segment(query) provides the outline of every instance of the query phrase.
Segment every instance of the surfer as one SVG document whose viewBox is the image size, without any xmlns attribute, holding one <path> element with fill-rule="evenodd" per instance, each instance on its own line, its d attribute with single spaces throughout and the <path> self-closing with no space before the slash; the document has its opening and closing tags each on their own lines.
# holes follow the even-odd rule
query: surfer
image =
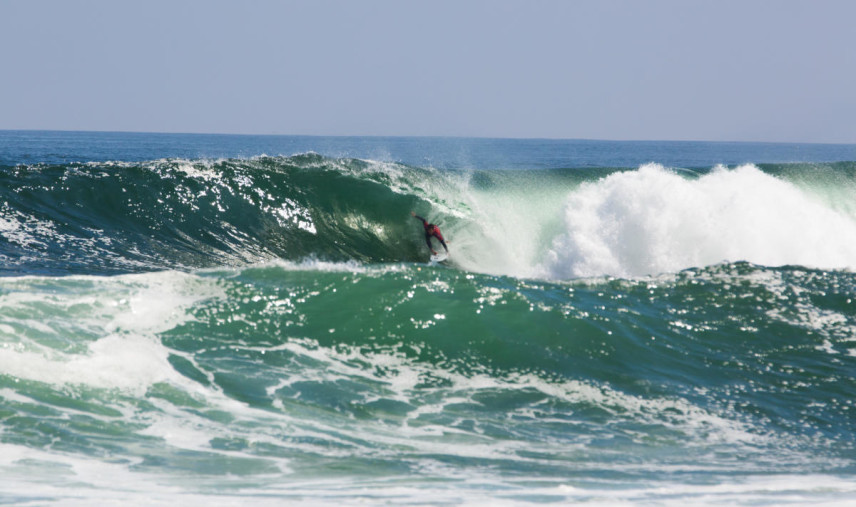
<svg viewBox="0 0 856 507">
<path fill-rule="evenodd" d="M 427 220 L 411 211 L 412 216 L 422 221 L 425 232 L 425 236 L 426 242 L 433 255 L 437 255 L 437 252 L 432 248 L 431 239 L 432 236 L 439 240 L 447 254 L 448 252 L 448 248 L 438 226 L 430 223 Z"/>
</svg>

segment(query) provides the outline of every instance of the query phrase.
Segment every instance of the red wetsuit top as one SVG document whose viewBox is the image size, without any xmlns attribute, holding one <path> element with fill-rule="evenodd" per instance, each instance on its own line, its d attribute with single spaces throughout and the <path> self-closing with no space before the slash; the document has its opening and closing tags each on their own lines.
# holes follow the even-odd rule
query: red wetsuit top
<svg viewBox="0 0 856 507">
<path fill-rule="evenodd" d="M 426 242 L 429 248 L 433 251 L 431 243 L 431 238 L 432 236 L 439 240 L 443 247 L 448 253 L 448 249 L 441 233 L 439 227 L 434 224 L 428 223 L 424 218 L 417 215 L 413 215 L 418 219 L 422 221 L 425 232 Z"/>
</svg>

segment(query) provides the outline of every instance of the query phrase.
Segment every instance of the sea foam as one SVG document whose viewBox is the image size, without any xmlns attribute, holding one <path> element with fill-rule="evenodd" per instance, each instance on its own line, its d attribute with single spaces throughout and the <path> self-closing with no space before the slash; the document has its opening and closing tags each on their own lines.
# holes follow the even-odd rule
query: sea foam
<svg viewBox="0 0 856 507">
<path fill-rule="evenodd" d="M 569 193 L 561 212 L 562 230 L 555 238 L 534 270 L 539 275 L 553 280 L 605 275 L 624 277 L 644 276 L 725 262 L 745 261 L 768 266 L 795 264 L 817 268 L 852 269 L 856 264 L 856 219 L 832 209 L 823 202 L 789 182 L 763 172 L 749 164 L 734 169 L 718 168 L 697 178 L 689 178 L 656 164 L 648 164 L 635 171 L 615 173 L 602 179 L 584 184 Z"/>
</svg>

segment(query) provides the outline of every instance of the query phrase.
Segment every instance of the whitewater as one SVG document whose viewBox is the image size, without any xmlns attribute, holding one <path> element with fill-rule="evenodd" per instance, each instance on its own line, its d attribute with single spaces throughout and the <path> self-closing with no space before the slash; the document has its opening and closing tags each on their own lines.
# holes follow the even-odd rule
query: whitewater
<svg viewBox="0 0 856 507">
<path fill-rule="evenodd" d="M 16 504 L 296 504 L 516 505 L 537 503 L 646 504 L 846 504 L 856 497 L 856 311 L 856 205 L 856 150 L 853 146 L 404 138 L 321 138 L 98 133 L 0 132 L 0 494 L 0 501 Z M 429 264 L 421 227 L 410 211 L 439 224 L 452 252 L 447 263 Z"/>
</svg>

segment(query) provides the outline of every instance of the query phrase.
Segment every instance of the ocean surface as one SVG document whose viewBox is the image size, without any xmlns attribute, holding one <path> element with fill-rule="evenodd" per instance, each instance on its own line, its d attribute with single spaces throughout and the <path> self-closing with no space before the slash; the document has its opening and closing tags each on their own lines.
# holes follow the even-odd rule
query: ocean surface
<svg viewBox="0 0 856 507">
<path fill-rule="evenodd" d="M 436 138 L 360 138 L 0 131 L 0 504 L 51 505 L 503 505 L 583 503 L 593 505 L 846 505 L 856 497 L 856 145 L 582 141 Z M 447 263 L 430 264 L 421 226 L 411 211 L 439 224 L 452 252 Z"/>
</svg>

